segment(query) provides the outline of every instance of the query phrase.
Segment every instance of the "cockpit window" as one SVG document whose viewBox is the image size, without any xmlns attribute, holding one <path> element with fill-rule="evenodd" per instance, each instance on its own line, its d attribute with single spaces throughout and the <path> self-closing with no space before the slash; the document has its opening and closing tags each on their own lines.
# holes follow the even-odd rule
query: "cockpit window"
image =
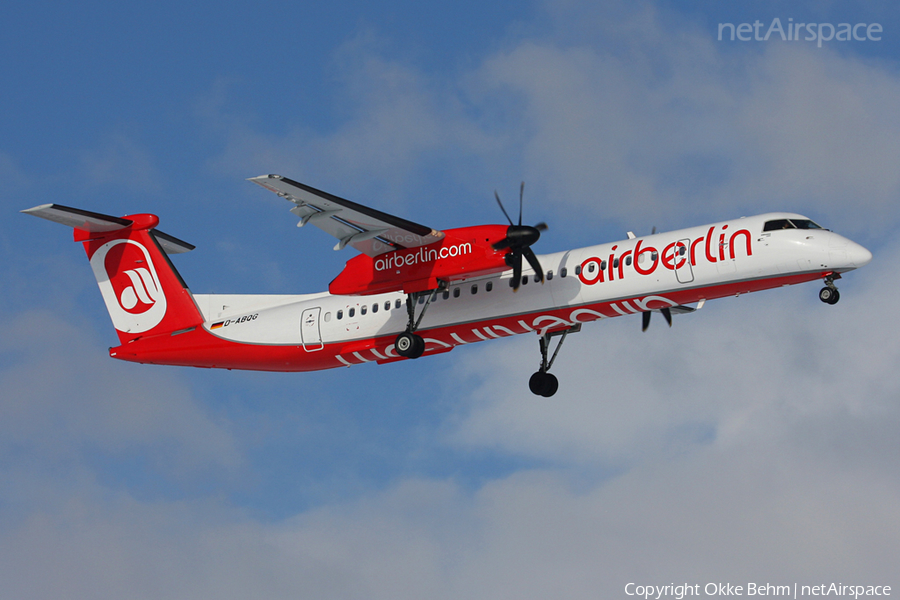
<svg viewBox="0 0 900 600">
<path fill-rule="evenodd" d="M 812 221 L 807 219 L 791 219 L 791 222 L 799 229 L 823 229 L 819 225 Z"/>
<path fill-rule="evenodd" d="M 777 219 L 765 223 L 763 231 L 765 232 L 786 229 L 800 229 L 804 230 L 813 229 L 823 229 L 823 228 L 811 220 L 805 219 Z"/>
</svg>

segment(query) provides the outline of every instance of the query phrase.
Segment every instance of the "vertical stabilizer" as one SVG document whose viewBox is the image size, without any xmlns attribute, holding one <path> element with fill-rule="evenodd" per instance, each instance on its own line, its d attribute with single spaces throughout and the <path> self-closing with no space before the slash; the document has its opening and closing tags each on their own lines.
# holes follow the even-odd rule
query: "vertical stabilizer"
<svg viewBox="0 0 900 600">
<path fill-rule="evenodd" d="M 141 214 L 119 218 L 52 204 L 21 211 L 73 227 L 75 241 L 82 242 L 112 321 L 122 344 L 142 337 L 181 331 L 200 325 L 204 320 L 190 292 L 169 259 L 168 254 L 192 250 L 193 246 L 154 229 L 160 220 L 155 215 Z"/>
</svg>

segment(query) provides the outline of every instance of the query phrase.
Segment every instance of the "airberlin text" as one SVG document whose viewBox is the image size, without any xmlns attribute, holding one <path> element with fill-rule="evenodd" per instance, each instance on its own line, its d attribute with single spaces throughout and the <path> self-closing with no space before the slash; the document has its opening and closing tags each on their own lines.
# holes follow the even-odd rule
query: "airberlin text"
<svg viewBox="0 0 900 600">
<path fill-rule="evenodd" d="M 423 247 L 406 251 L 397 251 L 383 255 L 375 260 L 375 270 L 379 272 L 404 266 L 409 266 L 426 262 L 433 262 L 438 260 L 470 254 L 472 250 L 472 243 L 462 243 L 436 248 Z"/>
<path fill-rule="evenodd" d="M 687 239 L 671 242 L 660 251 L 655 247 L 644 244 L 644 240 L 639 240 L 634 248 L 617 253 L 618 245 L 612 246 L 610 255 L 606 258 L 590 257 L 582 261 L 578 276 L 582 283 L 589 285 L 622 279 L 626 276 L 626 266 L 630 266 L 638 275 L 651 275 L 660 266 L 671 271 L 685 269 L 697 265 L 699 261 L 714 263 L 727 260 L 734 260 L 739 252 L 752 256 L 752 236 L 748 230 L 742 229 L 730 234 L 726 223 L 716 236 L 716 226 L 710 227 L 706 235 L 692 240 Z"/>
<path fill-rule="evenodd" d="M 704 584 L 694 584 L 642 585 L 631 582 L 625 586 L 625 595 L 657 600 L 664 598 L 672 598 L 679 600 L 693 596 L 780 596 L 796 598 L 811 596 L 838 596 L 854 598 L 891 595 L 891 587 L 880 585 L 846 585 L 839 583 L 812 585 L 776 585 L 769 583 L 757 583 L 737 584 L 714 582 Z"/>
</svg>

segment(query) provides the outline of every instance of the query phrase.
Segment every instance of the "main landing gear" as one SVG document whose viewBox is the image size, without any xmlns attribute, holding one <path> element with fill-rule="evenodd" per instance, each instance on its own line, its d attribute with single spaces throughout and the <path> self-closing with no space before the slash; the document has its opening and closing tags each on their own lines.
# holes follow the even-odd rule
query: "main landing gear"
<svg viewBox="0 0 900 600">
<path fill-rule="evenodd" d="M 423 338 L 415 333 L 418 328 L 427 309 L 439 292 L 447 288 L 448 284 L 440 280 L 438 289 L 424 292 L 415 292 L 407 294 L 406 304 L 408 315 L 408 323 L 406 331 L 398 335 L 395 341 L 395 348 L 398 355 L 405 358 L 415 359 L 421 356 L 425 350 L 425 342 Z M 417 319 L 415 315 L 415 307 L 421 298 L 424 298 L 424 305 Z"/>
<path fill-rule="evenodd" d="M 819 293 L 819 299 L 823 302 L 832 305 L 836 304 L 840 300 L 840 295 L 839 291 L 834 284 L 834 280 L 840 278 L 840 274 L 835 274 L 825 277 L 825 287 L 822 288 Z"/>
<path fill-rule="evenodd" d="M 577 333 L 581 328 L 581 324 L 577 324 L 569 329 L 545 333 L 540 337 L 541 365 L 539 371 L 533 374 L 529 381 L 529 389 L 533 394 L 545 397 L 551 397 L 557 392 L 559 385 L 557 377 L 549 372 L 550 369 L 566 337 L 570 333 Z M 557 336 L 561 336 L 554 352 L 548 361 L 549 348 L 551 339 Z"/>
</svg>

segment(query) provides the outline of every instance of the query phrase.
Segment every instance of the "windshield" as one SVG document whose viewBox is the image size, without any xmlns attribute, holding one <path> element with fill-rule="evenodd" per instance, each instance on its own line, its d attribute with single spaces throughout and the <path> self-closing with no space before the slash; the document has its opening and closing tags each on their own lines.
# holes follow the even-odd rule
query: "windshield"
<svg viewBox="0 0 900 600">
<path fill-rule="evenodd" d="M 763 231 L 763 232 L 787 229 L 800 229 L 804 230 L 815 229 L 824 229 L 814 222 L 808 219 L 777 219 L 766 222 Z"/>
</svg>

